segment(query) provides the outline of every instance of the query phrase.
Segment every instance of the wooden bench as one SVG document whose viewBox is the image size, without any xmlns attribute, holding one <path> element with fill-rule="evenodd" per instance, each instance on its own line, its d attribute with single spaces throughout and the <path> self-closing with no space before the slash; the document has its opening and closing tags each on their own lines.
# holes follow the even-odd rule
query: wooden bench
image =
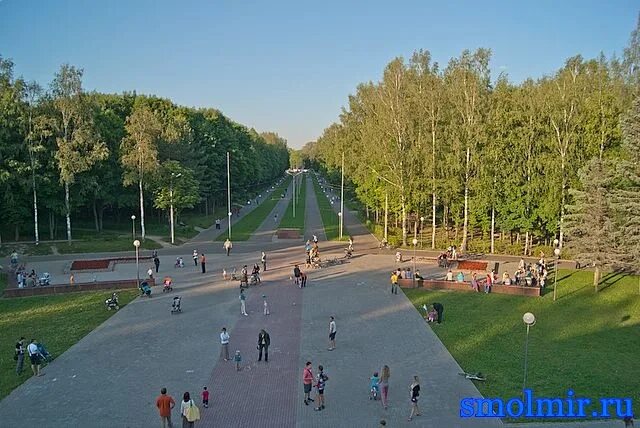
<svg viewBox="0 0 640 428">
<path fill-rule="evenodd" d="M 8 288 L 4 290 L 3 297 L 20 297 L 59 294 L 74 292 L 88 291 L 138 288 L 136 279 L 129 279 L 127 280 L 99 281 L 86 283 L 77 283 L 73 285 L 57 285 L 41 286 L 22 288 Z M 152 286 L 155 285 L 155 279 L 143 279 Z"/>
<path fill-rule="evenodd" d="M 400 279 L 398 281 L 398 285 L 403 288 L 423 288 L 433 290 L 454 290 L 459 291 L 474 292 L 469 282 L 461 282 L 441 280 L 422 280 Z M 540 297 L 542 293 L 541 287 L 526 287 L 514 285 L 507 286 L 503 285 L 494 285 L 490 293 L 530 296 Z M 480 290 L 482 293 L 484 289 L 484 284 L 479 284 Z"/>
</svg>

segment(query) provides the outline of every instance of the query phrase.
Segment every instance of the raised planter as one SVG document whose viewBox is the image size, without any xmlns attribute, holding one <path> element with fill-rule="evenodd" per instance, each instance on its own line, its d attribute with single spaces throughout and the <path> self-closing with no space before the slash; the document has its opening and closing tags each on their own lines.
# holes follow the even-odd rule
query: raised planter
<svg viewBox="0 0 640 428">
<path fill-rule="evenodd" d="M 482 261 L 461 260 L 457 262 L 457 269 L 461 270 L 476 271 L 486 271 L 487 269 L 488 262 Z"/>
<path fill-rule="evenodd" d="M 127 280 L 100 281 L 85 283 L 77 283 L 73 285 L 63 285 L 41 286 L 22 288 L 8 288 L 4 290 L 4 297 L 20 297 L 59 294 L 73 292 L 119 289 L 129 289 L 138 287 L 137 280 L 133 279 Z M 155 285 L 155 279 L 145 279 L 151 286 Z"/>
<path fill-rule="evenodd" d="M 300 234 L 300 230 L 298 229 L 278 229 L 277 232 L 277 238 L 280 239 L 298 239 L 301 237 Z"/>
<path fill-rule="evenodd" d="M 401 288 L 423 288 L 433 290 L 450 290 L 470 292 L 475 292 L 471 287 L 470 282 L 462 282 L 438 280 L 420 280 L 400 279 L 398 283 Z M 519 295 L 537 297 L 541 296 L 541 288 L 537 287 L 533 287 L 494 285 L 491 290 L 491 293 L 498 294 L 502 294 Z M 482 292 L 484 285 L 480 284 L 481 293 Z"/>
<path fill-rule="evenodd" d="M 115 263 L 134 263 L 137 259 L 134 257 L 122 257 L 118 258 L 97 259 L 75 260 L 71 263 L 69 270 L 72 271 L 101 271 L 110 270 Z M 138 257 L 139 262 L 151 260 L 151 256 Z"/>
</svg>

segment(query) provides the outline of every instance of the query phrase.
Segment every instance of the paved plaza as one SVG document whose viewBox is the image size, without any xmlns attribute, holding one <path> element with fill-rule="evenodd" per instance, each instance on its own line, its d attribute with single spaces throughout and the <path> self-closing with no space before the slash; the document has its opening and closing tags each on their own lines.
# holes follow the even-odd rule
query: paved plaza
<svg viewBox="0 0 640 428">
<path fill-rule="evenodd" d="M 158 427 L 160 422 L 154 400 L 164 386 L 179 404 L 183 391 L 189 391 L 200 407 L 202 416 L 196 427 L 378 427 L 379 419 L 386 419 L 388 427 L 406 426 L 443 428 L 503 426 L 501 421 L 489 419 L 460 419 L 458 405 L 462 397 L 482 397 L 472 382 L 459 375 L 460 367 L 403 293 L 390 295 L 388 273 L 395 266 L 392 254 L 369 251 L 377 242 L 349 211 L 344 218 L 347 229 L 355 236 L 356 255 L 345 264 L 309 271 L 308 286 L 301 290 L 290 280 L 294 263 L 304 264 L 303 241 L 277 241 L 273 214 L 269 215 L 250 241 L 236 244 L 229 258 L 209 230 L 183 247 L 160 250 L 161 265 L 160 278 L 168 273 L 174 278 L 175 290 L 167 295 L 155 290 L 152 299 L 135 299 L 45 368 L 45 376 L 30 379 L 0 402 L 0 427 Z M 221 269 L 259 262 L 262 249 L 268 252 L 268 270 L 262 274 L 262 285 L 247 289 L 247 316 L 241 315 L 238 282 L 222 280 Z M 326 389 L 326 409 L 319 412 L 303 404 L 302 369 L 306 361 L 312 361 L 314 374 L 321 363 L 329 377 Z M 318 235 L 323 258 L 341 257 L 343 245 L 325 243 L 320 214 L 311 181 L 307 179 L 306 236 Z M 386 364 L 391 368 L 388 410 L 368 398 L 369 377 Z M 240 349 L 242 356 L 241 371 L 237 371 L 233 362 L 222 360 L 219 333 L 223 326 L 230 332 L 230 354 Z M 409 422 L 409 385 L 414 375 L 421 376 L 420 416 Z M 257 339 L 261 328 L 270 333 L 269 362 L 258 362 Z M 187 256 L 195 245 L 208 256 L 208 272 L 202 275 Z M 34 259 L 33 264 L 43 269 L 60 270 L 71 258 L 48 258 Z M 329 316 L 335 316 L 337 324 L 337 350 L 327 351 Z M 123 264 L 107 274 L 128 278 L 135 277 L 135 264 Z M 173 295 L 182 295 L 183 313 L 175 315 L 169 314 Z M 211 391 L 210 408 L 202 408 L 199 397 L 204 385 Z M 420 261 L 418 266 L 425 275 L 438 275 L 434 264 Z M 273 208 L 282 217 L 292 191 Z M 186 268 L 173 269 L 176 254 L 184 255 Z M 263 294 L 269 303 L 270 315 L 263 315 Z M 174 426 L 180 426 L 179 410 L 173 409 Z M 588 425 L 572 423 L 571 428 Z M 432 328 L 446 328 L 446 323 Z"/>
</svg>

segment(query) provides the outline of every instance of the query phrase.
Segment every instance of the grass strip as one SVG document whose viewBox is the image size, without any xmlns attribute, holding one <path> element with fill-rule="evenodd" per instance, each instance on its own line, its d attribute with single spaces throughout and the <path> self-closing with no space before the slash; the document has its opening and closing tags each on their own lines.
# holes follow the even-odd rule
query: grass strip
<svg viewBox="0 0 640 428">
<path fill-rule="evenodd" d="M 116 312 L 106 310 L 104 302 L 111 295 L 112 290 L 90 292 L 81 292 L 65 294 L 6 299 L 0 298 L 0 355 L 0 400 L 32 376 L 28 355 L 25 359 L 22 375 L 17 375 L 15 371 L 16 364 L 13 359 L 15 344 L 22 335 L 26 338 L 26 345 L 32 337 L 44 344 L 54 358 L 60 355 Z M 118 292 L 120 305 L 124 306 L 138 295 L 138 290 L 122 290 Z M 0 293 L 6 286 L 6 276 L 0 274 Z"/>
<path fill-rule="evenodd" d="M 296 218 L 293 217 L 293 197 L 291 200 L 280 223 L 279 228 L 298 229 L 303 231 L 305 226 L 305 211 L 306 189 L 306 176 L 302 174 L 300 187 L 300 191 L 296 195 L 297 202 L 296 207 Z"/>
<path fill-rule="evenodd" d="M 291 177 L 287 177 L 281 184 L 277 186 L 262 203 L 232 225 L 232 231 L 231 241 L 247 241 L 273 210 L 276 205 L 281 198 L 281 194 L 285 191 L 291 182 Z M 225 241 L 228 236 L 227 231 L 224 231 L 216 237 L 216 241 Z"/>
<path fill-rule="evenodd" d="M 422 315 L 422 305 L 440 301 L 444 306 L 444 323 L 431 327 L 465 372 L 482 372 L 487 378 L 487 382 L 477 382 L 476 386 L 485 397 L 501 397 L 507 399 L 521 396 L 523 377 L 525 329 L 521 316 L 530 311 L 536 316 L 536 325 L 530 328 L 529 340 L 527 388 L 532 389 L 536 397 L 566 397 L 567 389 L 573 389 L 577 396 L 598 400 L 603 397 L 630 397 L 633 401 L 635 415 L 640 413 L 640 389 L 637 384 L 640 367 L 637 351 L 640 347 L 640 300 L 638 296 L 638 276 L 611 273 L 605 277 L 600 292 L 595 293 L 592 283 L 593 272 L 560 270 L 558 278 L 558 299 L 554 303 L 552 291 L 539 298 L 494 294 L 409 289 L 404 292 Z"/>
<path fill-rule="evenodd" d="M 332 206 L 328 198 L 322 190 L 319 184 L 317 177 L 314 174 L 313 183 L 315 192 L 327 240 L 339 240 L 339 218 Z M 349 235 L 346 227 L 343 224 L 343 236 L 342 240 L 347 240 Z"/>
</svg>

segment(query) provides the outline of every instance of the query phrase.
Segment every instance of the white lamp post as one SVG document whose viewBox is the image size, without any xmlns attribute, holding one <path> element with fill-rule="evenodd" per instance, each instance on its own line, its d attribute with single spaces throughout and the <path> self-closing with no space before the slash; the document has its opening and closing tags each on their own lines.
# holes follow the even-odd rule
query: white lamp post
<svg viewBox="0 0 640 428">
<path fill-rule="evenodd" d="M 413 254 L 413 274 L 412 276 L 414 284 L 415 284 L 415 280 L 416 264 L 416 249 L 418 241 L 417 238 L 413 238 L 412 242 L 413 244 L 414 249 Z"/>
<path fill-rule="evenodd" d="M 423 223 L 425 218 L 422 215 L 420 218 L 420 239 L 421 249 L 423 246 Z"/>
<path fill-rule="evenodd" d="M 181 177 L 181 173 L 176 174 L 172 172 L 170 175 L 170 189 L 169 187 L 170 193 L 170 222 L 171 240 L 171 244 L 175 244 L 174 233 L 174 219 L 173 196 L 173 179 Z"/>
<path fill-rule="evenodd" d="M 339 228 L 339 239 L 342 239 L 342 229 L 343 217 L 342 219 L 343 214 L 341 210 L 339 213 L 338 211 L 339 223 L 340 227 Z"/>
<path fill-rule="evenodd" d="M 553 243 L 555 248 L 554 249 L 555 260 L 554 271 L 554 284 L 553 301 L 556 301 L 556 297 L 557 277 L 559 262 L 560 258 L 561 250 L 559 246 L 559 241 L 558 239 L 554 239 Z"/>
<path fill-rule="evenodd" d="M 140 283 L 139 264 L 139 253 L 140 241 L 136 239 L 136 240 L 132 241 L 135 248 L 136 259 L 137 279 L 137 284 L 139 287 Z"/>
<path fill-rule="evenodd" d="M 231 204 L 230 181 L 230 154 L 231 153 L 227 152 L 227 179 L 228 213 L 228 238 L 231 239 L 231 215 L 232 217 L 231 208 Z"/>
<path fill-rule="evenodd" d="M 131 216 L 132 224 L 132 234 L 134 240 L 135 238 L 135 222 L 136 216 L 134 215 Z"/>
<path fill-rule="evenodd" d="M 527 375 L 528 351 L 528 346 L 529 328 L 536 324 L 536 319 L 533 313 L 528 312 L 524 314 L 522 319 L 526 326 L 525 350 L 524 361 L 524 369 L 523 386 L 522 390 L 523 394 L 526 387 Z"/>
</svg>

